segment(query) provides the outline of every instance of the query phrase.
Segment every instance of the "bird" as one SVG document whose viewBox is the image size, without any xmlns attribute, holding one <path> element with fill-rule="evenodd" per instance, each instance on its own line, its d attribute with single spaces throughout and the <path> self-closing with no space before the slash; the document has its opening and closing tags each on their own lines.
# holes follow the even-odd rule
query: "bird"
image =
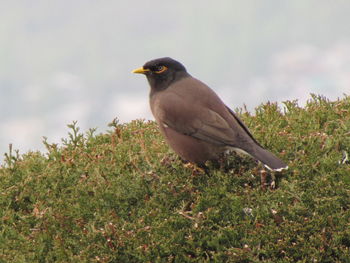
<svg viewBox="0 0 350 263">
<path fill-rule="evenodd" d="M 280 171 L 288 168 L 287 164 L 272 153 L 262 147 L 239 117 L 227 106 L 211 88 L 201 81 L 191 76 L 187 71 L 184 65 L 168 56 L 148 61 L 143 66 L 132 71 L 132 73 L 144 74 L 148 81 L 150 87 L 149 100 L 152 113 L 167 144 L 184 160 L 199 165 L 205 165 L 206 161 L 211 161 L 218 160 L 222 154 L 230 151 L 234 151 L 248 155 L 261 162 L 267 169 L 275 171 Z"/>
</svg>

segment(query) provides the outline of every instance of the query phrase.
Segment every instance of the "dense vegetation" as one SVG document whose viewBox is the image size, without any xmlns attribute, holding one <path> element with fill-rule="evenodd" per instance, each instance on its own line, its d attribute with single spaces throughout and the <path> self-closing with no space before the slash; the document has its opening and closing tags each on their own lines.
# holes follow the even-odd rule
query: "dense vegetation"
<svg viewBox="0 0 350 263">
<path fill-rule="evenodd" d="M 303 109 L 295 102 L 284 102 L 283 108 L 271 103 L 259 106 L 254 114 L 243 111 L 237 111 L 255 136 L 262 144 L 288 162 L 290 169 L 276 175 L 276 188 L 267 185 L 272 177 L 261 172 L 262 167 L 247 157 L 233 156 L 219 166 L 209 163 L 207 172 L 190 165 L 184 165 L 169 149 L 162 139 L 154 122 L 134 121 L 127 124 L 112 123 L 110 132 L 95 135 L 94 130 L 81 134 L 75 123 L 69 125 L 72 130 L 60 146 L 44 141 L 48 153 L 32 152 L 21 155 L 10 149 L 0 169 L 0 262 L 273 262 L 350 262 L 350 164 L 346 158 L 350 151 L 350 96 L 333 102 L 318 96 L 314 96 Z"/>
</svg>

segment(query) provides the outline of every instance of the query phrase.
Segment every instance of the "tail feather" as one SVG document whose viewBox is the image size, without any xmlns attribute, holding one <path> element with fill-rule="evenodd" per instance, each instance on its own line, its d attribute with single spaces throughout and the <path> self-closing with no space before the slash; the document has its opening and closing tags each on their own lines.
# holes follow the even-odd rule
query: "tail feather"
<svg viewBox="0 0 350 263">
<path fill-rule="evenodd" d="M 273 154 L 267 150 L 261 147 L 257 147 L 253 150 L 255 150 L 253 154 L 251 154 L 252 156 L 264 164 L 268 169 L 276 171 L 280 171 L 288 168 L 287 164 Z"/>
</svg>

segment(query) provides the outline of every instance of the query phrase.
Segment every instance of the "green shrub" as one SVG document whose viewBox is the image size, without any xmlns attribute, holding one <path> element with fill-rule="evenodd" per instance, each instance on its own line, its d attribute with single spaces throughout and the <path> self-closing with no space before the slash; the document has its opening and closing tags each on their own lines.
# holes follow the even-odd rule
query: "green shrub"
<svg viewBox="0 0 350 263">
<path fill-rule="evenodd" d="M 288 162 L 290 169 L 277 176 L 277 187 L 273 189 L 262 187 L 260 180 L 260 168 L 252 159 L 232 156 L 229 169 L 210 167 L 207 173 L 190 166 L 186 166 L 171 152 L 159 133 L 155 123 L 138 120 L 125 124 L 112 123 L 110 131 L 104 134 L 96 134 L 93 129 L 82 135 L 75 123 L 69 125 L 71 131 L 60 147 L 43 140 L 48 152 L 31 152 L 21 155 L 10 149 L 0 170 L 0 262 L 350 262 L 350 164 L 344 159 L 350 152 L 350 97 L 331 102 L 320 96 L 313 95 L 305 107 L 299 107 L 296 101 L 285 101 L 283 107 L 270 103 L 259 106 L 254 115 L 241 110 L 239 114 L 255 136 L 262 144 Z"/>
</svg>

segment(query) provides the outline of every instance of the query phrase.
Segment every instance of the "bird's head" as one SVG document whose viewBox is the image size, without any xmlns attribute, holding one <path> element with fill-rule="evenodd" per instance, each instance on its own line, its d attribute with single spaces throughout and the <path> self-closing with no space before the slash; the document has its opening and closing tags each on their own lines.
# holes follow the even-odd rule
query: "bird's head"
<svg viewBox="0 0 350 263">
<path fill-rule="evenodd" d="M 170 86 L 173 83 L 189 75 L 186 70 L 184 66 L 180 63 L 168 57 L 164 57 L 166 58 L 161 58 L 149 61 L 144 64 L 143 67 L 136 69 L 131 72 L 136 73 L 145 74 L 147 78 L 152 90 L 157 91 L 163 90 Z"/>
</svg>

